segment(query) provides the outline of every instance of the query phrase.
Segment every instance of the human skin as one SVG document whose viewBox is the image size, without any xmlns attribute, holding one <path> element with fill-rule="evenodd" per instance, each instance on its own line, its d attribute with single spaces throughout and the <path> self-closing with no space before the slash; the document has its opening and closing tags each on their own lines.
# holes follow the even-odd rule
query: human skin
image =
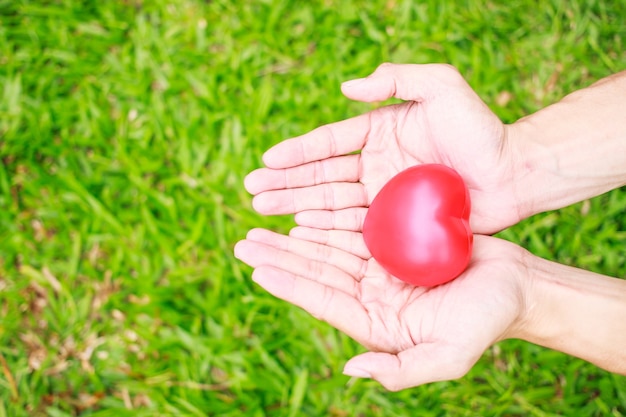
<svg viewBox="0 0 626 417">
<path fill-rule="evenodd" d="M 347 97 L 362 101 L 379 101 L 394 97 L 407 100 L 401 104 L 383 107 L 351 119 L 323 126 L 301 136 L 283 141 L 267 151 L 263 158 L 266 167 L 254 171 L 246 177 L 245 186 L 255 197 L 252 205 L 262 214 L 296 213 L 296 222 L 303 226 L 327 229 L 360 230 L 367 207 L 385 183 L 404 168 L 423 163 L 441 163 L 455 169 L 467 183 L 472 203 L 471 227 L 476 234 L 492 234 L 536 213 L 559 208 L 600 194 L 626 184 L 626 119 L 623 108 L 626 97 L 626 72 L 619 73 L 569 95 L 559 102 L 512 124 L 504 125 L 482 101 L 454 68 L 447 65 L 405 65 L 383 64 L 369 77 L 344 83 L 341 90 Z"/>
<path fill-rule="evenodd" d="M 626 281 L 565 266 L 536 257 L 520 247 L 504 240 L 486 236 L 476 236 L 472 260 L 463 274 L 449 283 L 433 287 L 416 287 L 392 277 L 369 255 L 359 232 L 333 231 L 297 227 L 287 236 L 262 229 L 253 229 L 235 248 L 235 256 L 255 268 L 252 279 L 273 295 L 304 309 L 318 319 L 326 321 L 366 347 L 370 351 L 350 359 L 344 367 L 344 373 L 351 376 L 375 379 L 388 389 L 395 391 L 431 382 L 458 378 L 467 373 L 488 347 L 503 339 L 518 338 L 582 358 L 610 371 L 626 374 L 626 321 L 619 319 L 626 314 Z"/>
<path fill-rule="evenodd" d="M 408 100 L 401 104 L 383 107 L 363 115 L 321 127 L 301 136 L 281 142 L 266 152 L 263 157 L 266 166 L 249 174 L 244 182 L 248 191 L 255 195 L 253 207 L 262 214 L 298 213 L 295 222 L 304 226 L 352 230 L 359 230 L 367 207 L 384 184 L 396 174 L 411 166 L 424 163 L 441 163 L 455 169 L 465 180 L 469 189 L 473 207 L 471 228 L 478 233 L 493 233 L 520 220 L 513 187 L 508 186 L 514 181 L 514 171 L 506 157 L 501 157 L 507 134 L 506 127 L 481 100 L 454 68 L 446 65 L 398 66 L 389 64 L 380 66 L 369 78 L 344 83 L 342 90 L 347 97 L 362 101 L 378 101 L 393 97 Z M 361 151 L 356 155 L 348 154 L 354 151 Z"/>
<path fill-rule="evenodd" d="M 580 357 L 613 372 L 626 373 L 626 324 L 617 318 L 626 313 L 626 281 L 595 274 L 537 258 L 516 245 L 486 236 L 476 236 L 472 262 L 463 275 L 449 283 L 435 288 L 410 287 L 386 274 L 368 252 L 360 233 L 366 209 L 382 185 L 399 171 L 419 163 L 443 163 L 456 169 L 467 182 L 472 201 L 471 225 L 476 234 L 491 234 L 532 215 L 596 196 L 626 183 L 626 120 L 622 106 L 626 99 L 626 73 L 613 75 L 509 126 L 501 123 L 453 68 L 443 65 L 383 65 L 370 76 L 341 86 L 345 96 L 362 101 L 379 101 L 393 96 L 407 101 L 318 129 L 276 145 L 264 155 L 265 166 L 246 177 L 246 188 L 255 195 L 254 208 L 265 214 L 295 213 L 299 226 L 288 237 L 256 229 L 234 248 L 237 257 L 255 268 L 253 279 L 273 294 L 299 306 L 347 333 L 372 351 L 348 361 L 344 371 L 349 375 L 375 378 L 392 391 L 438 380 L 457 378 L 467 372 L 488 346 L 505 338 L 519 338 Z"/>
<path fill-rule="evenodd" d="M 520 210 L 520 217 L 525 218 L 534 214 L 564 207 L 626 185 L 626 111 L 624 105 L 626 101 L 626 71 L 605 78 L 586 88 L 573 92 L 558 102 L 516 122 L 508 129 L 512 151 L 518 154 L 522 163 L 516 163 L 516 195 Z"/>
</svg>

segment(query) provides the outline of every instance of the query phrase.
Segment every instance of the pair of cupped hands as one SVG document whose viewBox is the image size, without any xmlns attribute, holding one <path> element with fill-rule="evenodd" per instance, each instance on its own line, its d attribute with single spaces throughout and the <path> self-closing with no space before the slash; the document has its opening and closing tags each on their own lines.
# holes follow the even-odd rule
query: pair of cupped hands
<svg viewBox="0 0 626 417">
<path fill-rule="evenodd" d="M 524 324 L 527 283 L 524 276 L 524 260 L 529 254 L 518 246 L 490 235 L 516 223 L 523 217 L 515 185 L 516 149 L 508 138 L 510 126 L 504 125 L 476 94 L 455 68 L 445 65 L 406 65 L 384 64 L 368 77 L 346 82 L 340 87 L 347 98 L 365 102 L 378 102 L 394 97 L 404 100 L 401 104 L 390 105 L 350 119 L 320 127 L 301 136 L 283 141 L 263 154 L 264 167 L 251 172 L 245 179 L 245 188 L 254 195 L 253 208 L 261 214 L 295 214 L 296 227 L 287 236 L 263 229 L 254 229 L 234 247 L 236 257 L 254 268 L 252 279 L 273 295 L 300 307 L 350 336 L 370 350 L 349 360 L 343 369 L 346 375 L 374 379 L 390 390 L 398 390 L 430 382 L 454 379 L 465 375 L 485 351 L 496 342 L 513 337 Z M 455 169 L 464 179 L 469 189 L 472 206 L 470 224 L 475 235 L 472 259 L 464 273 L 451 282 L 435 287 L 415 287 L 391 276 L 371 257 L 360 232 L 369 206 L 380 189 L 396 174 L 409 167 L 427 163 L 440 163 Z"/>
</svg>

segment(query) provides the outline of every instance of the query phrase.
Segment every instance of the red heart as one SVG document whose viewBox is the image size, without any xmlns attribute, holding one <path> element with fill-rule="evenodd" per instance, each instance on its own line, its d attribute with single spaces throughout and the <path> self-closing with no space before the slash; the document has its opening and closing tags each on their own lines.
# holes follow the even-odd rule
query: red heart
<svg viewBox="0 0 626 417">
<path fill-rule="evenodd" d="M 433 286 L 445 283 L 457 277 L 467 266 L 470 261 L 473 241 L 473 235 L 469 225 L 470 205 L 469 192 L 461 176 L 451 168 L 437 164 L 425 164 L 406 169 L 395 176 L 382 188 L 369 207 L 363 226 L 363 235 L 365 242 L 373 257 L 392 275 L 410 284 L 421 286 Z"/>
</svg>

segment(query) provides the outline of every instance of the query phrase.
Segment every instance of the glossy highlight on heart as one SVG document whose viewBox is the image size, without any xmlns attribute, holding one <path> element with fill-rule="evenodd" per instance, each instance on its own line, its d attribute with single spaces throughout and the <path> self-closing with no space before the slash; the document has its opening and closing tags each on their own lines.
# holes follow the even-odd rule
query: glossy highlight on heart
<svg viewBox="0 0 626 417">
<path fill-rule="evenodd" d="M 471 258 L 473 239 L 473 234 L 469 225 L 469 218 L 471 207 L 469 193 L 463 178 L 454 170 L 441 164 L 423 164 L 406 169 L 392 178 L 377 194 L 369 208 L 363 226 L 363 236 L 367 246 L 375 260 L 392 275 L 408 283 L 418 286 L 435 286 L 451 281 L 465 270 Z"/>
</svg>

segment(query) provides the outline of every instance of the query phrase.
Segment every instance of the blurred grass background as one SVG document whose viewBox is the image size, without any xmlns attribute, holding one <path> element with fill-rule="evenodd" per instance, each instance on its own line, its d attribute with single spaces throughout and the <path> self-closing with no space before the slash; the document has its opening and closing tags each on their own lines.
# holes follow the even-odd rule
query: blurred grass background
<svg viewBox="0 0 626 417">
<path fill-rule="evenodd" d="M 0 363 L 0 416 L 409 416 L 626 416 L 626 379 L 560 353 L 512 340 L 491 348 L 466 378 L 389 394 L 372 381 L 350 380 L 340 374 L 344 362 L 362 349 L 345 336 L 258 289 L 249 279 L 250 270 L 232 258 L 233 244 L 256 225 L 287 232 L 293 221 L 288 217 L 264 218 L 253 213 L 241 179 L 260 164 L 263 150 L 283 139 L 368 110 L 373 106 L 346 101 L 339 92 L 340 81 L 369 74 L 380 62 L 445 62 L 456 65 L 488 105 L 508 123 L 626 66 L 626 4 L 622 1 L 514 0 L 510 1 L 394 0 L 357 1 L 95 0 L 0 0 Z M 500 234 L 541 256 L 613 276 L 626 277 L 626 192 L 622 189 L 574 206 L 530 219 Z"/>
</svg>

